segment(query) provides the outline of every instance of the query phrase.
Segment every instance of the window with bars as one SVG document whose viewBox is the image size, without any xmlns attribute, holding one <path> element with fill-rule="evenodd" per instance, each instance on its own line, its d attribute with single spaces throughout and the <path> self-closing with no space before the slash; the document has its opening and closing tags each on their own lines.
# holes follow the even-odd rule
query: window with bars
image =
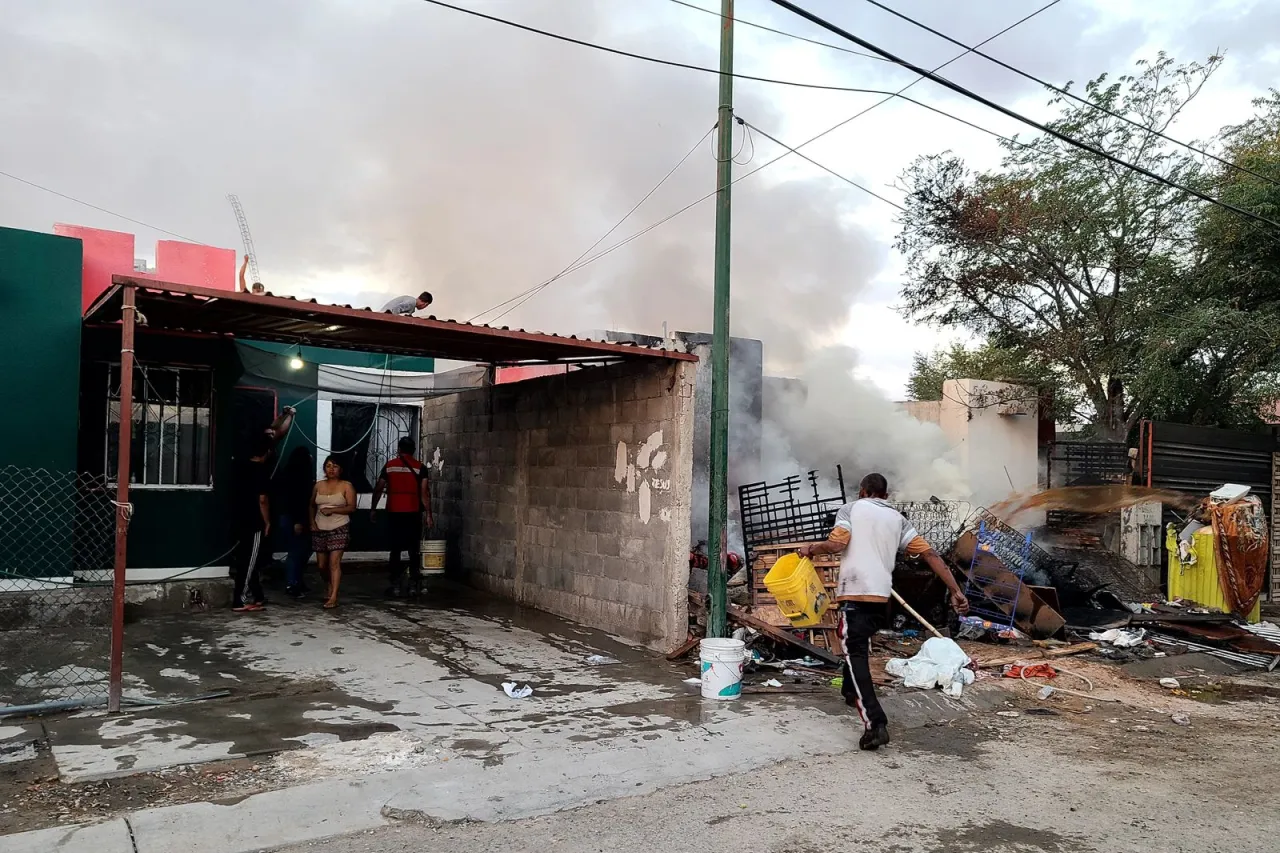
<svg viewBox="0 0 1280 853">
<path fill-rule="evenodd" d="M 332 411 L 331 444 L 343 458 L 345 476 L 354 486 L 359 495 L 371 492 L 383 465 L 396 454 L 399 439 L 408 436 L 417 442 L 421 411 L 418 406 L 342 401 L 334 401 Z"/>
<path fill-rule="evenodd" d="M 204 367 L 149 366 L 136 368 L 133 382 L 130 484 L 140 487 L 212 488 L 213 404 L 213 373 Z M 105 474 L 114 484 L 118 466 L 120 409 L 120 365 L 107 365 L 105 457 Z"/>
</svg>

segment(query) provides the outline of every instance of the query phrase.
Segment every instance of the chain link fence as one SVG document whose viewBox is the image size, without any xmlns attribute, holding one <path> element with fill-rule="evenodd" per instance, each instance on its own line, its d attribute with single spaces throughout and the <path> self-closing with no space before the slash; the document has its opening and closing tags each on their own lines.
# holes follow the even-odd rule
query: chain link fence
<svg viewBox="0 0 1280 853">
<path fill-rule="evenodd" d="M 100 476 L 8 466 L 0 469 L 0 705 L 26 705 L 106 695 L 108 682 L 115 518 L 114 489 Z"/>
</svg>

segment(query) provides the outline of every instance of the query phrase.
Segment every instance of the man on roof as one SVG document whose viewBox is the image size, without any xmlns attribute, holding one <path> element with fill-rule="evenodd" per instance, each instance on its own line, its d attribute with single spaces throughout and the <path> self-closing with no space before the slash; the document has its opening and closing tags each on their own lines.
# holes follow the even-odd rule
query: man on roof
<svg viewBox="0 0 1280 853">
<path fill-rule="evenodd" d="M 250 262 L 250 257 L 246 253 L 239 272 L 239 290 L 246 293 L 251 292 L 256 295 L 265 295 L 265 288 L 261 282 L 254 282 L 251 288 L 246 285 L 246 271 Z"/>
<path fill-rule="evenodd" d="M 417 318 L 430 318 L 429 310 L 433 300 L 431 293 L 424 291 L 416 297 L 406 295 L 397 297 L 389 302 L 383 307 L 381 311 L 404 316 L 411 316 Z"/>
</svg>

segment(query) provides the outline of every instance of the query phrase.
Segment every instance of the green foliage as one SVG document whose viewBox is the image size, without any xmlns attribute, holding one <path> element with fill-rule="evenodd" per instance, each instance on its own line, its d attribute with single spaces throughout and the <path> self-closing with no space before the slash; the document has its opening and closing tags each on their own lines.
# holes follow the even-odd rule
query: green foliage
<svg viewBox="0 0 1280 853">
<path fill-rule="evenodd" d="M 1055 387 L 1064 402 L 1058 414 L 1090 426 L 1101 437 L 1122 439 L 1140 417 L 1223 425 L 1257 424 L 1262 408 L 1275 398 L 1280 306 L 1280 236 L 1274 228 L 1248 220 L 1084 151 L 1043 136 L 1007 143 L 1000 168 L 978 173 L 947 153 L 919 158 L 901 178 L 907 195 L 897 246 L 908 258 L 908 277 L 903 289 L 905 313 L 912 319 L 964 330 L 1025 361 L 1025 372 Z M 1086 98 L 1136 122 L 1138 127 L 1079 103 L 1054 97 L 1059 114 L 1052 127 L 1180 184 L 1214 194 L 1241 207 L 1280 219 L 1280 186 L 1227 167 L 1211 170 L 1197 154 L 1161 139 L 1219 66 L 1220 57 L 1181 66 L 1162 54 L 1133 75 L 1098 78 L 1085 86 Z M 1224 157 L 1280 180 L 1280 97 L 1272 92 L 1249 122 L 1225 130 L 1216 144 Z M 952 367 L 1000 366 L 989 346 L 951 360 Z M 922 392 L 940 364 L 926 358 L 918 364 Z"/>
</svg>

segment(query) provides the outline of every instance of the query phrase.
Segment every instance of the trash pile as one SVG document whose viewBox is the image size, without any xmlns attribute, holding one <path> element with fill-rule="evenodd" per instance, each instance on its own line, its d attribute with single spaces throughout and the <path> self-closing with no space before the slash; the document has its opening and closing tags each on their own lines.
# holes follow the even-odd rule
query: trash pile
<svg viewBox="0 0 1280 853">
<path fill-rule="evenodd" d="M 1118 485 L 1051 489 L 1009 505 L 968 513 L 967 505 L 936 500 L 898 507 L 952 568 L 970 603 L 970 614 L 960 618 L 948 610 L 944 585 L 926 568 L 907 559 L 895 569 L 894 588 L 903 597 L 889 605 L 889 627 L 873 640 L 873 656 L 884 661 L 884 683 L 958 695 L 986 670 L 1003 669 L 1006 677 L 1039 680 L 1045 690 L 1088 695 L 1092 685 L 1062 686 L 1061 674 L 1069 681 L 1082 678 L 1047 661 L 1088 652 L 1118 663 L 1200 651 L 1244 667 L 1275 670 L 1280 662 L 1280 627 L 1258 619 L 1269 554 L 1269 537 L 1260 501 L 1243 486 L 1228 485 L 1201 499 L 1168 491 Z M 822 498 L 811 474 L 812 497 L 784 495 L 786 527 L 746 524 L 745 598 L 727 606 L 728 621 L 747 651 L 743 693 L 838 686 L 843 653 L 835 632 L 834 590 L 840 569 L 838 557 L 815 557 L 802 611 L 772 595 L 764 577 L 802 544 L 824 538 L 828 516 L 844 496 Z M 1148 538 L 1159 545 L 1160 505 L 1191 511 L 1184 526 L 1167 525 L 1168 597 L 1126 557 L 1113 553 L 1085 561 L 1077 552 L 1039 546 L 1035 530 L 1018 529 L 1009 522 L 1028 507 L 1073 514 L 1106 513 L 1141 504 L 1153 521 Z M 690 592 L 690 639 L 667 657 L 675 661 L 695 649 L 705 628 L 705 595 Z M 973 662 L 956 640 L 1010 647 L 1010 654 Z M 779 499 L 768 503 L 768 520 L 778 516 Z M 752 521 L 751 508 L 744 500 L 743 518 Z"/>
</svg>

